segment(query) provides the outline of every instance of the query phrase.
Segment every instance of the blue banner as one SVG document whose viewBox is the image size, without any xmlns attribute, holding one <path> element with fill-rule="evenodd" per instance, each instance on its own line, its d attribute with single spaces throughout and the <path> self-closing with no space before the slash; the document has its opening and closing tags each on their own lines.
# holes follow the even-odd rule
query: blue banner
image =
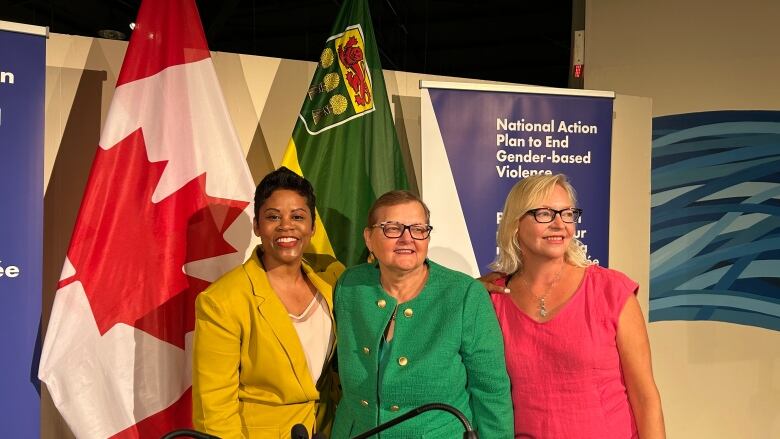
<svg viewBox="0 0 780 439">
<path fill-rule="evenodd" d="M 0 307 L 3 311 L 3 317 L 0 321 L 0 351 L 5 356 L 0 363 L 0 412 L 3 418 L 2 432 L 9 437 L 38 437 L 40 400 L 37 376 L 37 347 L 41 310 L 42 284 L 43 184 L 43 168 L 45 81 L 45 28 L 0 22 L 0 180 L 2 211 L 0 215 Z M 37 35 L 23 32 L 36 29 L 44 31 Z"/>
<path fill-rule="evenodd" d="M 564 173 L 569 177 L 578 194 L 578 206 L 585 210 L 577 229 L 577 235 L 586 246 L 589 257 L 603 266 L 608 265 L 609 203 L 613 98 L 609 97 L 498 91 L 430 88 L 428 92 L 435 129 L 423 128 L 423 191 L 426 202 L 440 197 L 439 193 L 447 184 L 446 177 L 426 178 L 432 168 L 446 165 L 449 169 L 479 272 L 484 274 L 496 255 L 495 234 L 507 193 L 519 179 L 539 173 L 551 174 Z M 450 228 L 453 217 L 435 218 L 446 213 L 434 211 L 432 222 L 435 228 Z M 436 163 L 436 159 L 426 160 L 434 154 L 437 140 L 443 143 L 447 163 Z M 431 144 L 426 143 L 427 134 L 434 133 Z M 445 240 L 457 239 L 450 230 Z M 453 202 L 443 207 L 451 212 Z"/>
</svg>

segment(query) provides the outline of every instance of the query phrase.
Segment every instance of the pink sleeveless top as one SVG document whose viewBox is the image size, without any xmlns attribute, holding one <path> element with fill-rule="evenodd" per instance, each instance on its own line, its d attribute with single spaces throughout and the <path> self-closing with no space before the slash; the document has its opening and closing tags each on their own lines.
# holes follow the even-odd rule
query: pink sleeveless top
<svg viewBox="0 0 780 439">
<path fill-rule="evenodd" d="M 616 343 L 616 333 L 619 315 L 627 299 L 637 291 L 638 284 L 620 272 L 593 265 L 586 268 L 582 283 L 567 304 L 550 320 L 544 323 L 536 322 L 518 308 L 507 294 L 490 294 L 503 333 L 507 368 L 511 383 L 516 438 L 555 439 L 573 438 L 624 439 L 638 438 L 635 421 L 629 404 Z M 496 282 L 503 285 L 506 278 Z"/>
</svg>

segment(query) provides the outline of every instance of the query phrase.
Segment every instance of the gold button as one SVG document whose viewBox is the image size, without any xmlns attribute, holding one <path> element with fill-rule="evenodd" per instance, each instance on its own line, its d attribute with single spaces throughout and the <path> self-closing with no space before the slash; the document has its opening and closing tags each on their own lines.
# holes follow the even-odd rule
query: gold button
<svg viewBox="0 0 780 439">
<path fill-rule="evenodd" d="M 369 404 L 367 400 L 361 400 L 361 402 L 360 402 L 363 407 L 367 407 Z"/>
<path fill-rule="evenodd" d="M 364 354 L 368 355 L 370 352 L 370 348 L 368 347 L 363 347 L 362 350 Z"/>
<path fill-rule="evenodd" d="M 391 411 L 396 412 L 400 410 L 398 409 L 400 409 L 398 405 L 392 405 L 390 408 Z"/>
<path fill-rule="evenodd" d="M 377 301 L 377 306 L 380 308 L 385 308 L 386 306 L 386 301 L 383 299 L 381 299 Z"/>
<path fill-rule="evenodd" d="M 401 366 L 405 366 L 408 364 L 408 360 L 407 358 L 402 356 L 403 357 L 399 357 L 398 362 L 399 365 Z"/>
<path fill-rule="evenodd" d="M 408 318 L 412 317 L 414 313 L 412 309 L 410 308 L 408 308 L 404 310 L 404 316 Z"/>
</svg>

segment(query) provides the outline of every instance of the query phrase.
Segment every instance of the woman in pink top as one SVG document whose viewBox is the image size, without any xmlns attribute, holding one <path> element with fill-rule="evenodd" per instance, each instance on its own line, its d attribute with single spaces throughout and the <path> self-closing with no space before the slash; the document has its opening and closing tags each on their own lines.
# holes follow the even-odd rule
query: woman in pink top
<svg viewBox="0 0 780 439">
<path fill-rule="evenodd" d="M 515 421 L 515 437 L 544 439 L 553 438 L 644 439 L 665 437 L 660 397 L 652 375 L 649 343 L 643 315 L 636 297 L 638 285 L 622 273 L 590 264 L 579 241 L 574 238 L 575 225 L 582 212 L 576 205 L 574 190 L 564 175 L 528 177 L 517 183 L 508 195 L 497 237 L 499 253 L 492 267 L 496 271 L 509 274 L 497 280 L 496 284 L 507 287 L 511 293 L 491 295 L 504 336 L 507 367 L 511 382 Z"/>
</svg>

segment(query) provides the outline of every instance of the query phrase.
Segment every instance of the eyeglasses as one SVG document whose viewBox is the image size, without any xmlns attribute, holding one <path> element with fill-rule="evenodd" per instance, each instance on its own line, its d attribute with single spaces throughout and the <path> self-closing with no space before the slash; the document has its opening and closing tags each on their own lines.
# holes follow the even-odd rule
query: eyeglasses
<svg viewBox="0 0 780 439">
<path fill-rule="evenodd" d="M 575 223 L 581 216 L 583 211 L 579 208 L 570 208 L 558 210 L 547 208 L 538 208 L 534 209 L 531 209 L 526 212 L 526 215 L 532 215 L 537 223 L 549 223 L 554 221 L 556 215 L 559 215 L 561 219 L 564 223 Z"/>
<path fill-rule="evenodd" d="M 404 232 L 408 229 L 412 238 L 416 240 L 423 240 L 428 238 L 432 229 L 432 226 L 425 224 L 415 224 L 407 225 L 396 222 L 383 222 L 370 226 L 373 228 L 381 228 L 385 237 L 390 238 L 398 238 L 402 236 Z"/>
</svg>

